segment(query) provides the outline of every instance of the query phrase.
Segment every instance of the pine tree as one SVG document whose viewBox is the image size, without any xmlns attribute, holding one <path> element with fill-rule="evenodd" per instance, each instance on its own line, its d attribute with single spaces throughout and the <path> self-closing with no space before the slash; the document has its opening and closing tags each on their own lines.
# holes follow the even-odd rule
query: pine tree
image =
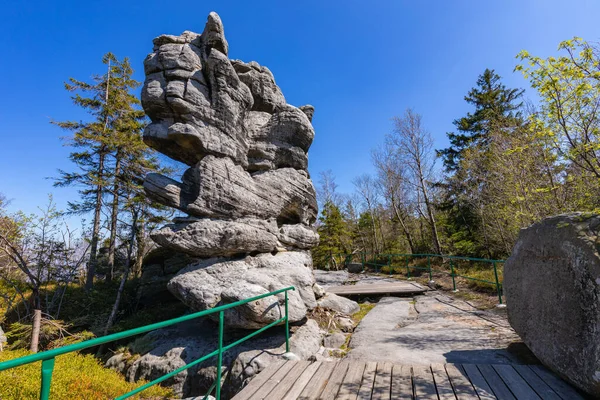
<svg viewBox="0 0 600 400">
<path fill-rule="evenodd" d="M 347 228 L 341 210 L 334 203 L 327 201 L 324 205 L 319 219 L 320 225 L 317 230 L 320 236 L 320 240 L 319 244 L 312 252 L 315 265 L 319 267 L 331 266 L 332 260 L 335 260 L 334 255 L 345 253 L 349 252 L 348 243 L 348 235 Z"/>
<path fill-rule="evenodd" d="M 442 157 L 447 177 L 441 185 L 445 193 L 442 209 L 447 212 L 446 233 L 454 247 L 455 252 L 463 254 L 478 254 L 491 257 L 488 232 L 485 227 L 483 210 L 488 199 L 486 195 L 489 172 L 493 169 L 491 153 L 495 148 L 492 144 L 493 136 L 510 135 L 521 128 L 524 122 L 521 112 L 523 90 L 506 88 L 501 82 L 501 78 L 492 70 L 487 69 L 478 78 L 476 87 L 472 88 L 464 99 L 475 107 L 475 111 L 453 122 L 459 133 L 447 133 L 451 146 L 437 152 Z M 468 154 L 469 162 L 463 162 Z"/>
<path fill-rule="evenodd" d="M 91 84 L 71 78 L 65 85 L 66 90 L 73 93 L 72 99 L 74 104 L 86 110 L 94 118 L 89 122 L 75 121 L 52 122 L 60 127 L 73 133 L 67 144 L 75 149 L 68 158 L 78 167 L 75 172 L 59 171 L 59 176 L 55 181 L 55 186 L 79 186 L 80 199 L 68 203 L 68 213 L 83 214 L 93 211 L 92 235 L 90 241 L 90 253 L 87 268 L 86 289 L 91 289 L 96 268 L 103 202 L 111 187 L 113 196 L 113 217 L 118 209 L 119 180 L 114 178 L 121 174 L 121 163 L 127 135 L 139 133 L 141 121 L 143 114 L 138 108 L 139 101 L 129 92 L 140 84 L 131 78 L 132 72 L 128 59 L 120 61 L 111 53 L 107 53 L 101 61 L 107 66 L 106 74 L 94 77 Z M 114 245 L 116 228 L 111 217 L 111 241 Z"/>
<path fill-rule="evenodd" d="M 519 102 L 524 92 L 522 89 L 508 89 L 501 82 L 501 77 L 492 70 L 486 69 L 483 74 L 478 77 L 477 86 L 471 89 L 464 100 L 475 107 L 474 113 L 469 113 L 465 116 L 452 122 L 460 133 L 447 133 L 451 146 L 445 149 L 438 151 L 438 155 L 442 157 L 446 171 L 450 173 L 455 172 L 459 167 L 463 152 L 468 148 L 488 141 L 491 130 L 500 127 L 509 127 L 522 122 L 521 112 L 522 102 Z"/>
</svg>

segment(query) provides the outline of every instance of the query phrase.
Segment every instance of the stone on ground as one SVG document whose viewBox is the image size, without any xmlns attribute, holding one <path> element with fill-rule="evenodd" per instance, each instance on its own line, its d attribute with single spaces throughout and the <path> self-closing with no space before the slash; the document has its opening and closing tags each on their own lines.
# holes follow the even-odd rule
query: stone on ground
<svg viewBox="0 0 600 400">
<path fill-rule="evenodd" d="M 405 364 L 424 365 L 439 363 L 470 363 L 495 364 L 520 363 L 520 359 L 508 350 L 510 344 L 520 340 L 504 319 L 489 312 L 477 310 L 465 302 L 440 294 L 418 296 L 413 299 L 407 298 L 385 297 L 365 316 L 356 328 L 350 340 L 348 358 L 369 361 L 387 361 Z"/>
<path fill-rule="evenodd" d="M 358 303 L 354 301 L 347 298 L 336 295 L 332 293 L 326 293 L 324 297 L 320 298 L 317 302 L 318 306 L 322 308 L 341 313 L 347 315 L 352 315 L 360 310 Z"/>
<path fill-rule="evenodd" d="M 596 397 L 600 396 L 600 216 L 575 213 L 548 218 L 521 231 L 511 256 L 504 266 L 504 285 L 509 321 L 524 342 L 542 363 L 582 390 Z"/>
</svg>

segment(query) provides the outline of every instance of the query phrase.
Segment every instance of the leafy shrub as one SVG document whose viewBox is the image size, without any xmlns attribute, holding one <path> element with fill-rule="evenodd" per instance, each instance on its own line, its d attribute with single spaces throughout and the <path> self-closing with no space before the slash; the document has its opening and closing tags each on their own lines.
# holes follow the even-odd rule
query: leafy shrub
<svg viewBox="0 0 600 400">
<path fill-rule="evenodd" d="M 112 399 L 146 383 L 142 381 L 134 383 L 126 382 L 123 376 L 117 372 L 103 367 L 93 356 L 74 353 L 69 353 L 56 358 L 55 366 L 52 381 L 50 398 L 54 400 L 94 399 Z M 40 373 L 41 361 L 0 372 L 0 398 L 4 400 L 15 400 L 38 399 L 40 387 Z M 154 386 L 131 398 L 136 399 L 165 399 L 173 395 L 170 389 Z M 0 362 L 15 358 L 24 356 L 29 353 L 24 350 L 0 352 Z"/>
</svg>

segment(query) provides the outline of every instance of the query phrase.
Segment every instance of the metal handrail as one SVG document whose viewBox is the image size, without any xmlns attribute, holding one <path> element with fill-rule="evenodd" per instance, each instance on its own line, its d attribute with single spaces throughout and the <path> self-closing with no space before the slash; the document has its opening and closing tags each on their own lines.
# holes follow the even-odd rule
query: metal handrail
<svg viewBox="0 0 600 400">
<path fill-rule="evenodd" d="M 452 278 L 453 290 L 457 291 L 455 278 L 460 277 L 465 279 L 487 283 L 495 285 L 499 303 L 501 305 L 503 304 L 502 293 L 502 285 L 499 281 L 497 268 L 497 264 L 505 263 L 505 260 L 495 259 L 489 259 L 461 256 L 433 254 L 425 253 L 419 254 L 397 253 L 370 253 L 362 252 L 354 254 L 361 256 L 361 262 L 363 266 L 363 271 L 365 265 L 370 266 L 375 266 L 376 273 L 380 271 L 378 267 L 388 267 L 391 275 L 395 269 L 402 268 L 406 268 L 406 274 L 410 279 L 410 270 L 413 269 L 428 271 L 430 280 L 432 280 L 431 258 L 437 258 L 448 259 L 450 262 L 450 270 L 449 274 Z M 491 263 L 493 267 L 495 281 L 493 281 L 457 274 L 455 270 L 454 260 L 461 260 L 470 261 Z M 409 266 L 409 258 L 416 257 L 427 257 L 427 267 Z M 392 259 L 398 257 L 403 257 L 405 260 L 405 266 L 401 267 L 392 266 Z M 386 258 L 388 263 L 374 262 Z M 340 252 L 337 256 L 349 256 Z M 367 261 L 367 257 L 371 257 L 371 261 Z"/>
<path fill-rule="evenodd" d="M 49 400 L 52 375 L 54 368 L 55 357 L 68 353 L 81 350 L 137 335 L 209 315 L 219 313 L 219 345 L 218 349 L 198 359 L 116 398 L 116 400 L 120 400 L 128 398 L 179 373 L 217 355 L 217 377 L 215 382 L 216 400 L 220 400 L 221 384 L 222 353 L 280 323 L 285 322 L 286 342 L 286 352 L 290 352 L 289 345 L 288 291 L 296 289 L 292 286 L 282 289 L 207 310 L 186 315 L 180 317 L 109 335 L 22 357 L 6 361 L 0 363 L 0 371 L 10 369 L 42 360 L 40 400 Z M 285 315 L 281 318 L 250 334 L 223 347 L 224 311 L 242 305 L 270 296 L 276 295 L 285 292 Z M 205 398 L 213 391 L 211 387 Z"/>
</svg>

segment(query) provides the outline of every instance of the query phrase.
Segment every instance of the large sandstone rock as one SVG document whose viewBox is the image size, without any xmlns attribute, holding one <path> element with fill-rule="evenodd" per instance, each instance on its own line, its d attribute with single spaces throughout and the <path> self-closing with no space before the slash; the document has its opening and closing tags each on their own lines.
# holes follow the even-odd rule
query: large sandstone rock
<svg viewBox="0 0 600 400">
<path fill-rule="evenodd" d="M 158 151 L 190 166 L 179 180 L 156 173 L 147 175 L 143 185 L 147 194 L 153 200 L 186 213 L 189 217 L 179 218 L 151 234 L 153 240 L 166 249 L 199 259 L 170 280 L 168 289 L 192 309 L 201 310 L 294 285 L 298 291 L 290 294 L 290 320 L 303 321 L 308 310 L 316 306 L 309 250 L 318 244 L 318 235 L 312 227 L 318 213 L 315 190 L 308 173 L 308 152 L 315 134 L 311 121 L 314 113 L 313 106 L 295 107 L 287 103 L 270 70 L 254 61 L 228 60 L 229 46 L 218 14 L 210 13 L 202 35 L 187 31 L 179 36 L 162 35 L 155 39 L 153 50 L 144 63 L 146 78 L 142 91 L 142 104 L 151 121 L 144 133 L 144 141 Z M 230 327 L 254 329 L 279 319 L 280 307 L 272 307 L 272 298 L 227 313 L 226 323 Z"/>
<path fill-rule="evenodd" d="M 306 312 L 317 305 L 313 289 L 314 280 L 310 252 L 281 252 L 274 255 L 267 253 L 236 260 L 217 258 L 201 260 L 180 271 L 168 284 L 169 291 L 195 311 L 201 311 L 223 304 L 235 302 L 294 285 L 296 290 L 288 292 L 289 321 L 294 322 L 302 321 L 306 317 Z M 256 329 L 282 318 L 284 314 L 284 292 L 276 296 L 271 296 L 225 311 L 225 323 L 230 327 L 252 329 Z"/>
<path fill-rule="evenodd" d="M 511 256 L 506 263 L 504 271 L 504 287 L 510 324 L 541 362 L 578 387 L 596 397 L 600 397 L 600 216 L 574 213 L 548 218 L 521 231 Z"/>
</svg>

